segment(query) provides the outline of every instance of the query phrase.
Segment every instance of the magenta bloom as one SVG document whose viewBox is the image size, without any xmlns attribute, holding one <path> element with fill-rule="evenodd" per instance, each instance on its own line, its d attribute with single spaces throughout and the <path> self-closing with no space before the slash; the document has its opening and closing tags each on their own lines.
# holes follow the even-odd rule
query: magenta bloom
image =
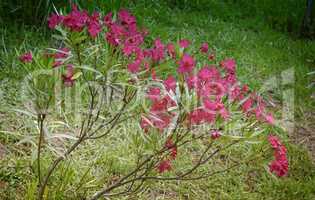
<svg viewBox="0 0 315 200">
<path fill-rule="evenodd" d="M 64 17 L 63 21 L 63 25 L 67 27 L 72 31 L 79 32 L 81 32 L 86 24 L 89 18 L 88 15 L 89 14 L 85 11 L 80 12 L 77 8 L 77 6 L 73 5 L 72 7 L 72 11 L 66 16 Z"/>
<path fill-rule="evenodd" d="M 196 76 L 189 76 L 187 77 L 186 78 L 186 82 L 189 89 L 192 89 L 196 87 L 198 83 L 198 77 Z"/>
<path fill-rule="evenodd" d="M 278 137 L 271 135 L 269 135 L 268 138 L 268 140 L 273 149 L 277 149 L 282 145 Z"/>
<path fill-rule="evenodd" d="M 32 53 L 30 52 L 28 52 L 24 54 L 19 57 L 19 60 L 24 63 L 28 63 L 32 62 L 33 58 Z"/>
<path fill-rule="evenodd" d="M 62 21 L 63 20 L 63 16 L 60 16 L 56 14 L 52 14 L 49 18 L 48 21 L 48 25 L 50 29 L 55 29 L 55 27 L 59 25 Z"/>
<path fill-rule="evenodd" d="M 164 160 L 160 162 L 157 166 L 157 171 L 160 173 L 162 173 L 166 171 L 170 171 L 172 168 L 171 169 L 171 164 L 170 160 Z"/>
<path fill-rule="evenodd" d="M 190 44 L 191 42 L 189 40 L 185 39 L 179 41 L 179 46 L 182 48 L 187 48 Z"/>
<path fill-rule="evenodd" d="M 265 117 L 266 122 L 272 125 L 276 124 L 275 123 L 275 121 L 273 116 L 270 112 L 269 114 L 266 114 Z"/>
<path fill-rule="evenodd" d="M 136 73 L 139 72 L 140 68 L 141 61 L 139 60 L 137 60 L 132 63 L 128 64 L 128 71 L 132 73 Z"/>
<path fill-rule="evenodd" d="M 211 61 L 215 60 L 215 55 L 216 54 L 212 53 L 208 55 L 208 59 Z"/>
<path fill-rule="evenodd" d="M 153 87 L 149 88 L 149 89 L 147 93 L 148 98 L 152 101 L 153 101 L 153 102 L 158 100 L 160 99 L 161 91 L 159 87 Z"/>
<path fill-rule="evenodd" d="M 118 17 L 122 24 L 123 25 L 128 25 L 135 24 L 136 22 L 136 18 L 127 11 L 128 10 L 123 9 L 118 12 Z"/>
<path fill-rule="evenodd" d="M 186 54 L 185 53 L 179 63 L 179 68 L 177 69 L 179 73 L 187 73 L 191 72 L 194 68 L 196 64 L 195 60 L 190 55 Z"/>
<path fill-rule="evenodd" d="M 153 124 L 153 126 L 159 130 L 161 132 L 169 126 L 171 122 L 171 116 L 165 113 L 159 112 L 157 113 L 152 113 L 151 118 L 152 118 L 151 120 Z"/>
<path fill-rule="evenodd" d="M 175 144 L 173 142 L 171 138 L 168 138 L 165 144 L 165 147 L 169 149 L 170 151 L 170 159 L 175 159 L 177 155 L 177 148 Z"/>
<path fill-rule="evenodd" d="M 253 103 L 253 99 L 252 98 L 248 98 L 242 105 L 242 109 L 244 113 L 245 111 L 245 113 L 249 111 L 252 107 Z"/>
<path fill-rule="evenodd" d="M 209 81 L 218 80 L 220 78 L 220 74 L 216 67 L 212 67 L 206 66 L 201 69 L 200 70 L 198 73 L 198 78 L 203 81 Z"/>
<path fill-rule="evenodd" d="M 154 42 L 154 49 L 152 51 L 152 60 L 155 62 L 157 62 L 163 59 L 164 59 L 164 50 L 165 46 L 164 45 L 158 37 Z"/>
<path fill-rule="evenodd" d="M 168 55 L 172 58 L 174 59 L 176 57 L 175 48 L 174 44 L 170 43 L 168 43 L 166 48 L 167 48 Z"/>
<path fill-rule="evenodd" d="M 67 67 L 66 74 L 62 75 L 63 82 L 66 87 L 70 87 L 74 85 L 74 81 L 75 81 L 73 78 L 74 73 L 74 69 L 72 65 L 71 64 L 67 65 Z"/>
<path fill-rule="evenodd" d="M 214 112 L 215 114 L 215 112 L 220 110 L 224 108 L 224 104 L 220 102 L 216 101 L 212 101 L 207 98 L 206 97 L 203 101 L 204 107 L 210 112 Z"/>
<path fill-rule="evenodd" d="M 220 64 L 228 73 L 235 73 L 235 71 L 236 63 L 234 59 L 228 59 L 221 61 Z"/>
<path fill-rule="evenodd" d="M 175 92 L 176 88 L 176 79 L 172 76 L 171 75 L 169 76 L 168 77 L 164 82 L 164 85 L 167 91 L 170 91 L 171 90 Z"/>
<path fill-rule="evenodd" d="M 288 168 L 289 166 L 287 158 L 287 151 L 285 147 L 280 141 L 278 137 L 272 135 L 268 135 L 268 140 L 274 150 L 274 160 L 269 164 L 269 168 L 270 172 L 274 172 L 278 177 L 286 176 L 288 172 Z"/>
<path fill-rule="evenodd" d="M 87 22 L 88 27 L 88 31 L 91 37 L 94 38 L 99 34 L 100 31 L 101 33 L 101 26 L 99 22 L 99 14 L 98 12 L 94 12 L 92 16 L 90 16 Z"/>
<path fill-rule="evenodd" d="M 217 130 L 213 131 L 211 134 L 211 138 L 214 139 L 219 139 L 217 138 L 221 137 L 222 134 Z"/>
<path fill-rule="evenodd" d="M 164 98 L 160 99 L 158 101 L 154 101 L 151 107 L 150 111 L 153 113 L 162 113 L 166 111 L 167 111 L 168 105 L 169 104 L 169 100 L 167 98 Z"/>
<path fill-rule="evenodd" d="M 230 115 L 230 113 L 224 106 L 220 111 L 219 109 L 219 113 L 222 119 L 225 120 L 229 119 Z"/>
<path fill-rule="evenodd" d="M 240 86 L 237 85 L 235 86 L 229 90 L 229 98 L 231 101 L 235 101 L 235 100 L 239 99 L 239 98 L 241 94 L 241 90 Z"/>
<path fill-rule="evenodd" d="M 200 51 L 203 53 L 207 53 L 209 49 L 209 47 L 208 43 L 203 43 L 200 48 Z"/>
<path fill-rule="evenodd" d="M 208 112 L 205 109 L 201 108 L 197 108 L 189 113 L 187 118 L 188 120 L 189 125 L 198 125 L 205 122 L 212 123 L 215 121 L 216 114 Z"/>
<path fill-rule="evenodd" d="M 104 24 L 108 27 L 112 25 L 114 23 L 112 19 L 112 12 L 109 13 L 105 16 L 104 17 L 103 22 L 104 20 Z"/>
</svg>

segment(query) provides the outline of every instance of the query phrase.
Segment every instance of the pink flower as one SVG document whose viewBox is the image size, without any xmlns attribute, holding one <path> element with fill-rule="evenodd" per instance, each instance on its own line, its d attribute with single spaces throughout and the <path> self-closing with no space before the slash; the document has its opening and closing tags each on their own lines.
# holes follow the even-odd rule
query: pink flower
<svg viewBox="0 0 315 200">
<path fill-rule="evenodd" d="M 177 156 L 177 147 L 176 146 L 171 149 L 171 154 L 170 152 L 171 159 L 175 159 Z"/>
<path fill-rule="evenodd" d="M 273 161 L 269 164 L 269 168 L 270 172 L 274 172 L 278 177 L 282 177 L 287 175 L 288 171 L 288 164 L 287 160 L 283 159 L 285 160 L 275 160 Z"/>
<path fill-rule="evenodd" d="M 165 147 L 169 149 L 170 151 L 170 153 L 171 159 L 175 159 L 177 155 L 177 148 L 175 144 L 173 143 L 172 139 L 168 138 L 165 144 Z"/>
<path fill-rule="evenodd" d="M 144 57 L 148 58 L 152 57 L 152 49 L 144 49 L 143 51 Z"/>
<path fill-rule="evenodd" d="M 170 171 L 172 169 L 170 160 L 165 160 L 161 161 L 157 166 L 157 169 L 159 173 L 162 173 L 166 171 Z"/>
<path fill-rule="evenodd" d="M 154 42 L 154 49 L 152 51 L 152 58 L 154 62 L 157 62 L 163 59 L 164 57 L 164 45 L 158 37 Z"/>
<path fill-rule="evenodd" d="M 197 87 L 198 81 L 198 77 L 196 76 L 189 76 L 186 78 L 186 82 L 189 89 L 192 89 Z"/>
<path fill-rule="evenodd" d="M 207 53 L 209 49 L 209 47 L 208 43 L 203 43 L 200 48 L 200 51 L 203 53 Z"/>
<path fill-rule="evenodd" d="M 127 38 L 126 41 L 127 41 L 129 45 L 140 46 L 144 41 L 144 37 L 139 33 L 135 34 L 134 34 Z"/>
<path fill-rule="evenodd" d="M 106 32 L 105 37 L 108 43 L 113 46 L 118 46 L 120 42 L 120 41 L 116 36 L 116 35 L 111 32 Z"/>
<path fill-rule="evenodd" d="M 128 71 L 132 73 L 136 73 L 139 72 L 140 68 L 141 61 L 140 60 L 136 60 L 132 63 L 129 63 L 127 67 L 128 67 Z"/>
<path fill-rule="evenodd" d="M 197 93 L 199 97 L 215 97 L 217 99 L 221 99 L 225 94 L 225 89 L 223 85 L 219 82 L 207 82 L 207 83 L 200 88 L 200 87 L 198 88 Z"/>
<path fill-rule="evenodd" d="M 226 120 L 230 117 L 230 113 L 224 106 L 223 108 L 219 110 L 219 113 L 221 117 L 225 120 Z"/>
<path fill-rule="evenodd" d="M 151 114 L 150 118 L 152 123 L 153 123 L 153 126 L 159 130 L 161 132 L 170 125 L 171 121 L 171 116 L 167 114 L 163 113 L 151 113 Z"/>
<path fill-rule="evenodd" d="M 136 18 L 130 14 L 127 10 L 123 9 L 118 12 L 118 17 L 122 24 L 124 25 L 128 25 L 135 24 L 136 22 Z"/>
<path fill-rule="evenodd" d="M 206 66 L 202 68 L 198 73 L 198 78 L 203 81 L 209 81 L 218 80 L 220 78 L 220 74 L 218 70 L 217 71 L 216 67 L 210 67 Z"/>
<path fill-rule="evenodd" d="M 104 20 L 103 18 L 104 24 L 108 27 L 109 27 L 114 23 L 112 19 L 112 12 L 109 12 L 105 17 L 104 15 Z"/>
<path fill-rule="evenodd" d="M 249 89 L 248 85 L 244 84 L 246 85 L 243 85 L 242 90 L 243 93 L 245 93 L 249 91 Z"/>
<path fill-rule="evenodd" d="M 168 77 L 164 82 L 164 85 L 167 91 L 170 91 L 171 90 L 175 92 L 176 88 L 176 79 L 172 76 L 171 75 L 169 76 Z"/>
<path fill-rule="evenodd" d="M 66 74 L 64 75 L 62 75 L 63 83 L 64 83 L 66 87 L 70 87 L 73 86 L 75 80 L 73 78 L 74 73 L 74 69 L 72 65 L 70 63 L 68 66 L 67 64 Z"/>
<path fill-rule="evenodd" d="M 161 95 L 161 91 L 160 88 L 156 87 L 151 87 L 147 93 L 147 97 L 152 101 L 154 102 L 155 101 L 159 100 Z"/>
<path fill-rule="evenodd" d="M 278 177 L 286 176 L 288 172 L 288 168 L 289 166 L 287 158 L 287 151 L 285 147 L 280 141 L 278 137 L 272 135 L 268 135 L 268 140 L 274 150 L 274 160 L 269 164 L 269 168 L 270 172 L 274 172 Z"/>
<path fill-rule="evenodd" d="M 163 98 L 165 98 L 167 102 L 167 106 L 169 107 L 173 107 L 177 106 L 177 103 L 168 95 L 167 95 Z"/>
<path fill-rule="evenodd" d="M 181 40 L 179 42 L 179 46 L 182 48 L 186 48 L 190 45 L 190 41 L 186 39 Z"/>
<path fill-rule="evenodd" d="M 179 73 L 187 73 L 191 72 L 194 68 L 196 64 L 195 60 L 190 55 L 186 54 L 185 53 L 179 63 L 179 68 L 177 69 Z"/>
<path fill-rule="evenodd" d="M 172 58 L 175 59 L 176 55 L 175 51 L 175 47 L 174 44 L 170 43 L 168 43 L 166 48 L 167 48 L 168 55 Z"/>
<path fill-rule="evenodd" d="M 72 11 L 66 16 L 64 17 L 63 21 L 63 25 L 67 27 L 72 31 L 79 32 L 81 32 L 86 24 L 89 17 L 86 11 L 81 12 L 78 10 L 76 5 L 73 5 L 72 7 Z"/>
<path fill-rule="evenodd" d="M 135 46 L 130 45 L 126 44 L 125 44 L 122 51 L 124 52 L 122 53 L 126 56 L 130 56 L 133 52 L 135 52 L 137 47 Z"/>
<path fill-rule="evenodd" d="M 48 25 L 50 29 L 55 29 L 55 27 L 59 25 L 62 21 L 63 20 L 63 16 L 60 16 L 56 14 L 52 14 L 49 18 L 48 21 Z"/>
<path fill-rule="evenodd" d="M 282 145 L 278 137 L 271 135 L 269 135 L 268 138 L 268 140 L 271 145 L 273 149 L 277 149 Z"/>
<path fill-rule="evenodd" d="M 236 63 L 234 59 L 228 59 L 221 61 L 220 64 L 228 73 L 235 73 L 235 71 Z"/>
<path fill-rule="evenodd" d="M 229 90 L 229 98 L 231 101 L 235 101 L 235 100 L 239 99 L 239 98 L 241 94 L 241 90 L 240 86 L 236 85 L 238 86 L 235 86 Z"/>
<path fill-rule="evenodd" d="M 251 108 L 253 104 L 253 102 L 252 98 L 248 98 L 242 105 L 243 112 L 248 112 Z"/>
<path fill-rule="evenodd" d="M 222 134 L 217 130 L 213 131 L 211 134 L 211 138 L 215 140 L 215 139 L 219 139 L 217 138 L 221 137 Z"/>
<path fill-rule="evenodd" d="M 209 112 L 213 112 L 221 110 L 223 107 L 224 109 L 224 104 L 221 102 L 217 102 L 219 101 L 214 102 L 207 98 L 204 98 L 203 102 L 204 106 Z"/>
<path fill-rule="evenodd" d="M 30 52 L 28 52 L 24 54 L 19 57 L 19 60 L 24 63 L 28 63 L 32 62 L 33 58 L 32 53 Z"/>
<path fill-rule="evenodd" d="M 272 125 L 276 124 L 275 123 L 275 121 L 273 116 L 270 112 L 269 114 L 266 114 L 265 117 L 266 122 Z"/>
<path fill-rule="evenodd" d="M 205 111 L 201 108 L 199 108 L 194 110 L 188 114 L 188 123 L 191 125 L 196 125 L 194 124 L 198 125 L 202 123 L 203 122 L 204 122 Z"/>
<path fill-rule="evenodd" d="M 188 124 L 191 125 L 198 125 L 205 122 L 211 123 L 214 122 L 216 114 L 214 113 L 207 112 L 205 109 L 201 108 L 198 108 L 189 113 L 187 118 L 188 120 Z"/>
<path fill-rule="evenodd" d="M 160 99 L 161 100 L 157 99 L 152 99 L 155 100 L 152 105 L 150 111 L 156 113 L 162 113 L 166 111 L 167 111 L 169 101 L 168 103 L 168 99 L 164 98 Z"/>
<path fill-rule="evenodd" d="M 99 22 L 99 14 L 98 12 L 94 12 L 92 16 L 90 16 L 87 22 L 88 27 L 88 31 L 91 37 L 94 38 L 99 34 L 100 31 L 101 33 L 101 26 Z"/>
<path fill-rule="evenodd" d="M 208 55 L 208 59 L 211 61 L 215 60 L 215 55 L 216 54 L 212 53 Z"/>
<path fill-rule="evenodd" d="M 235 73 L 231 73 L 227 74 L 224 78 L 227 84 L 234 85 L 237 81 L 237 79 Z"/>
</svg>

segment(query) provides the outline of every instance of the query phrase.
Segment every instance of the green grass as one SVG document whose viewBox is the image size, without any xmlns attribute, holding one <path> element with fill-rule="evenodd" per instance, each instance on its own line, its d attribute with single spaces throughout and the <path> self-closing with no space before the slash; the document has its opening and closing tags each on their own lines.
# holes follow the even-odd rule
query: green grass
<svg viewBox="0 0 315 200">
<path fill-rule="evenodd" d="M 278 77 L 285 69 L 294 68 L 295 78 L 294 88 L 296 97 L 295 104 L 298 112 L 300 106 L 307 110 L 315 108 L 314 100 L 310 97 L 312 88 L 308 88 L 312 77 L 306 75 L 314 69 L 315 42 L 293 38 L 287 34 L 276 31 L 270 28 L 257 17 L 251 20 L 234 17 L 227 19 L 224 12 L 212 13 L 206 10 L 189 10 L 171 9 L 162 3 L 156 3 L 140 1 L 129 7 L 137 17 L 141 24 L 149 29 L 153 39 L 158 36 L 165 42 L 172 41 L 181 38 L 189 38 L 196 46 L 205 41 L 214 49 L 218 58 L 232 57 L 237 60 L 237 70 L 241 81 L 248 84 L 252 89 L 258 90 L 270 77 Z M 0 199 L 33 199 L 36 188 L 36 181 L 34 175 L 36 152 L 34 146 L 27 144 L 17 144 L 22 139 L 35 134 L 36 130 L 32 126 L 33 122 L 20 114 L 12 112 L 11 108 L 22 107 L 19 101 L 18 86 L 19 81 L 24 76 L 23 71 L 19 67 L 15 51 L 22 52 L 29 50 L 36 50 L 54 43 L 47 35 L 44 29 L 39 29 L 23 26 L 16 26 L 1 28 L 0 75 L 1 84 L 0 91 L 4 94 L 0 99 L 0 131 L 9 131 L 0 133 L 0 143 L 6 146 L 6 158 L 0 160 Z M 150 182 L 146 184 L 146 190 L 130 199 L 242 199 L 291 200 L 300 199 L 311 200 L 315 198 L 315 168 L 308 153 L 304 148 L 290 143 L 288 137 L 283 133 L 282 138 L 287 139 L 290 165 L 290 173 L 288 177 L 280 179 L 274 177 L 263 168 L 255 163 L 238 168 L 229 173 L 221 174 L 204 180 L 192 182 Z M 129 142 L 133 131 L 122 133 L 117 132 L 115 137 L 108 140 L 92 141 L 87 143 L 72 155 L 70 159 L 62 164 L 52 179 L 54 185 L 50 186 L 54 191 L 51 199 L 80 199 L 100 187 L 106 180 L 114 178 L 117 174 L 124 173 L 133 166 L 133 155 L 128 154 L 133 146 Z M 275 89 L 270 95 L 281 102 L 283 87 Z M 51 160 L 52 153 L 45 149 L 43 163 L 44 169 Z M 231 12 L 237 12 L 229 4 L 223 5 Z M 187 161 L 183 160 L 178 161 L 177 165 L 182 165 Z M 217 162 L 209 167 L 221 166 Z M 234 149 L 236 151 L 242 156 L 242 150 Z M 232 13 L 233 17 L 238 13 Z M 118 199 L 129 199 L 122 197 Z"/>
</svg>

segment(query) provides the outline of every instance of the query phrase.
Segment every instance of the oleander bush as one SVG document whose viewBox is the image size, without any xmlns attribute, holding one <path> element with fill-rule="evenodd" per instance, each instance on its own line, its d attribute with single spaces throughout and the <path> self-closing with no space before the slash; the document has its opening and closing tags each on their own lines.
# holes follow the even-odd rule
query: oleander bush
<svg viewBox="0 0 315 200">
<path fill-rule="evenodd" d="M 74 5 L 68 14 L 54 13 L 49 16 L 48 25 L 59 48 L 49 48 L 35 52 L 26 52 L 19 57 L 24 69 L 28 74 L 22 82 L 20 90 L 25 110 L 21 111 L 29 116 L 26 120 L 34 121 L 34 127 L 30 126 L 28 131 L 37 133 L 31 135 L 29 141 L 34 148 L 31 177 L 37 182 L 30 182 L 25 198 L 34 199 L 76 198 L 89 199 L 116 196 L 131 196 L 144 190 L 153 181 L 196 181 L 222 173 L 228 173 L 235 168 L 245 165 L 254 165 L 262 169 L 267 166 L 270 176 L 285 177 L 288 173 L 288 162 L 286 148 L 275 134 L 280 131 L 266 100 L 260 95 L 238 80 L 236 71 L 237 63 L 233 58 L 218 60 L 214 51 L 205 40 L 198 49 L 192 48 L 192 42 L 184 38 L 171 42 L 155 38 L 152 43 L 147 39 L 151 31 L 138 26 L 135 17 L 124 9 L 103 16 L 98 12 L 89 12 Z M 71 171 L 83 178 L 78 182 L 72 182 L 71 176 L 63 177 L 63 171 L 68 169 L 63 164 L 76 165 L 76 160 L 71 160 L 71 156 L 78 151 L 91 155 L 95 151 L 108 151 L 108 149 L 93 150 L 93 143 L 97 140 L 107 144 L 111 140 L 124 143 L 128 150 L 118 148 L 121 158 L 112 158 L 109 162 L 95 163 L 85 172 Z M 109 173 L 113 175 L 111 179 L 100 177 L 97 184 L 87 187 L 82 187 L 90 171 Z M 112 166 L 126 166 L 117 172 L 111 171 Z M 58 178 L 64 179 L 61 186 Z M 76 187 L 75 193 L 71 188 Z"/>
</svg>

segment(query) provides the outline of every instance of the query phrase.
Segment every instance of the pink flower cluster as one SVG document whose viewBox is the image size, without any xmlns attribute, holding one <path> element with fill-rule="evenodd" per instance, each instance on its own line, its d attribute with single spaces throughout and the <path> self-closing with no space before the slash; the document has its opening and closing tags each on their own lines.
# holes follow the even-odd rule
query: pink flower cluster
<svg viewBox="0 0 315 200">
<path fill-rule="evenodd" d="M 150 127 L 155 128 L 161 132 L 168 128 L 168 127 L 171 123 L 172 118 L 175 116 L 175 112 L 170 111 L 170 108 L 176 106 L 176 102 L 167 94 L 163 96 L 162 94 L 161 96 L 161 89 L 157 87 L 154 87 L 150 88 L 147 94 L 148 99 L 150 99 L 151 103 L 150 111 L 147 115 L 143 115 L 141 119 L 140 125 L 145 132 L 149 131 Z M 167 82 L 164 83 L 166 88 L 170 88 L 174 83 L 165 81 Z M 172 80 L 170 76 L 169 81 Z"/>
<path fill-rule="evenodd" d="M 170 137 L 169 140 L 168 138 L 165 144 L 165 147 L 168 151 L 168 157 L 159 162 L 156 167 L 158 172 L 161 173 L 165 172 L 166 171 L 170 171 L 172 169 L 171 162 L 171 161 L 175 159 L 177 155 L 177 148 L 176 143 L 175 145 Z"/>
<path fill-rule="evenodd" d="M 145 54 L 144 53 L 140 46 L 143 44 L 145 36 L 148 34 L 146 30 L 139 30 L 136 23 L 136 18 L 127 11 L 123 9 L 118 12 L 118 18 L 114 21 L 112 18 L 112 13 L 107 14 L 104 18 L 104 23 L 107 28 L 106 37 L 107 42 L 113 46 L 121 48 L 124 55 L 129 58 L 134 55 L 134 59 L 128 64 L 128 70 L 132 73 L 136 73 L 140 71 L 141 66 L 145 66 L 147 65 L 144 61 Z"/>
<path fill-rule="evenodd" d="M 19 57 L 19 60 L 24 63 L 28 63 L 32 62 L 33 58 L 33 57 L 31 52 L 26 52 L 28 53 L 25 53 Z"/>
<path fill-rule="evenodd" d="M 280 141 L 278 137 L 272 135 L 268 135 L 268 140 L 272 147 L 274 151 L 274 157 L 275 159 L 269 164 L 269 168 L 270 172 L 274 172 L 278 177 L 286 176 L 288 173 L 288 166 L 289 166 L 287 158 L 287 151 L 285 147 Z"/>
<path fill-rule="evenodd" d="M 151 71 L 151 77 L 153 81 L 163 82 L 164 88 L 156 87 L 152 87 L 147 90 L 147 98 L 150 102 L 150 106 L 147 112 L 141 116 L 140 125 L 144 132 L 148 133 L 151 130 L 156 130 L 160 133 L 165 132 L 174 123 L 178 106 L 177 99 L 173 96 L 179 96 L 177 88 L 181 84 L 181 80 L 187 86 L 191 93 L 196 93 L 199 106 L 194 108 L 185 114 L 185 122 L 188 127 L 205 124 L 213 125 L 219 119 L 226 121 L 230 119 L 231 114 L 227 106 L 227 102 L 241 105 L 240 109 L 244 112 L 244 116 L 254 116 L 258 120 L 274 125 L 274 119 L 272 115 L 266 112 L 266 104 L 262 98 L 249 90 L 248 86 L 238 83 L 236 75 L 236 63 L 234 59 L 227 59 L 223 60 L 216 65 L 213 53 L 209 53 L 209 47 L 208 43 L 203 43 L 200 48 L 200 53 L 206 57 L 211 57 L 210 61 L 214 63 L 205 64 L 200 70 L 196 67 L 198 63 L 196 57 L 188 52 L 191 43 L 188 39 L 180 40 L 178 44 L 170 43 L 166 45 L 158 38 L 153 41 L 153 48 L 143 49 L 139 46 L 135 46 L 136 59 L 128 65 L 128 70 L 132 73 L 138 73 L 141 69 L 140 67 L 141 63 L 145 63 L 143 70 L 147 70 Z M 164 80 L 156 76 L 155 69 L 159 67 L 159 63 L 173 61 L 177 66 L 177 75 L 170 75 Z M 162 161 L 157 171 L 162 172 L 171 169 L 171 165 L 170 158 Z M 211 139 L 217 139 L 223 134 L 218 131 L 211 132 Z M 128 51 L 123 47 L 124 56 L 129 56 Z M 179 53 L 176 49 L 179 49 Z"/>
<path fill-rule="evenodd" d="M 51 15 L 48 20 L 48 25 L 50 29 L 55 29 L 58 25 L 62 24 L 65 27 L 74 32 L 81 32 L 86 27 L 91 38 L 95 38 L 101 32 L 102 28 L 99 18 L 100 17 L 99 13 L 95 12 L 90 16 L 86 10 L 80 11 L 78 9 L 76 5 L 72 5 L 72 10 L 69 14 L 65 16 L 54 14 Z"/>
</svg>

